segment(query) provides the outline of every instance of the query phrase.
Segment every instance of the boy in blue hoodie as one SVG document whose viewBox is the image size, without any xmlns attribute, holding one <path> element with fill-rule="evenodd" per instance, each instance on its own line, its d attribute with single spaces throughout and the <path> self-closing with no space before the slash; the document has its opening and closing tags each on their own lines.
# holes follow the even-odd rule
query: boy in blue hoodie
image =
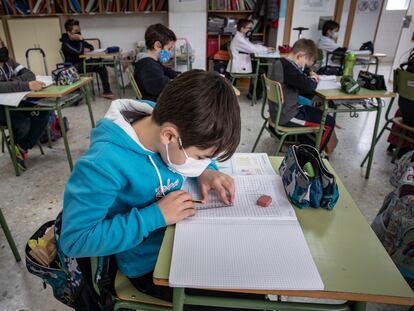
<svg viewBox="0 0 414 311">
<path fill-rule="evenodd" d="M 119 269 L 138 289 L 150 294 L 158 295 L 152 283 L 152 274 L 166 227 L 193 215 L 195 211 L 191 195 L 181 189 L 185 177 L 197 177 L 204 201 L 209 191 L 216 190 L 225 204 L 231 204 L 234 198 L 235 188 L 233 178 L 218 171 L 213 159 L 224 160 L 232 156 L 240 142 L 240 109 L 232 87 L 225 79 L 215 73 L 193 70 L 181 75 L 169 83 L 161 94 L 155 107 L 149 102 L 124 99 L 113 101 L 106 115 L 92 131 L 90 148 L 77 162 L 65 188 L 61 231 L 57 241 L 58 248 L 66 255 L 74 258 L 114 255 Z"/>
</svg>

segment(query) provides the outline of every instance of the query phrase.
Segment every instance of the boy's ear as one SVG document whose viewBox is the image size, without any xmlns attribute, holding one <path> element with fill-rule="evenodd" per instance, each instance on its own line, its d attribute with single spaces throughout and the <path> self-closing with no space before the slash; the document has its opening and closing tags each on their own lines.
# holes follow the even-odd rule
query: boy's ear
<svg viewBox="0 0 414 311">
<path fill-rule="evenodd" d="M 166 123 L 168 124 L 163 125 L 160 130 L 160 139 L 161 143 L 165 145 L 170 143 L 173 142 L 177 142 L 178 140 L 179 134 L 177 128 L 172 124 Z"/>
<path fill-rule="evenodd" d="M 162 50 L 162 48 L 163 48 L 161 43 L 160 41 L 156 41 L 153 46 L 154 50 Z"/>
</svg>

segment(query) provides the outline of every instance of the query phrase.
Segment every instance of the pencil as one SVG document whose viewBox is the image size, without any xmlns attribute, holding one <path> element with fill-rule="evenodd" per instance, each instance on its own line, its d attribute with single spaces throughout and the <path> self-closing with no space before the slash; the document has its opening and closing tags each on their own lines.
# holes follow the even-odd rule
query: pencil
<svg viewBox="0 0 414 311">
<path fill-rule="evenodd" d="M 202 200 L 193 199 L 192 202 L 195 203 L 201 204 L 205 204 L 205 202 L 206 201 Z"/>
</svg>

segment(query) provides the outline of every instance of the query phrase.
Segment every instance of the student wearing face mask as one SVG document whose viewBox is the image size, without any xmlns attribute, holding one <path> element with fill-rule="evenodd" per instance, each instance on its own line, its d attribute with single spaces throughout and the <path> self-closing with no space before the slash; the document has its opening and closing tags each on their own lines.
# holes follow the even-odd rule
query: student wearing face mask
<svg viewBox="0 0 414 311">
<path fill-rule="evenodd" d="M 138 54 L 134 66 L 134 78 L 141 92 L 144 99 L 150 100 L 155 102 L 168 82 L 178 76 L 181 73 L 168 67 L 163 64 L 169 61 L 172 55 L 177 39 L 173 31 L 161 24 L 155 24 L 148 27 L 145 33 L 145 41 L 147 49 L 145 53 Z"/>
<path fill-rule="evenodd" d="M 271 79 L 281 83 L 285 100 L 283 104 L 279 124 L 288 127 L 313 126 L 319 126 L 322 116 L 322 110 L 311 106 L 303 106 L 298 103 L 299 94 L 313 94 L 319 81 L 319 76 L 315 73 L 311 71 L 309 75 L 303 72 L 304 69 L 313 65 L 317 54 L 317 49 L 315 44 L 312 40 L 306 39 L 299 39 L 293 46 L 287 57 L 276 60 L 269 69 L 268 76 Z M 320 151 L 324 150 L 328 155 L 332 152 L 336 145 L 336 136 L 331 137 L 335 127 L 335 120 L 332 116 L 328 115 L 326 119 L 325 128 L 321 142 Z M 271 119 L 275 120 L 277 113 L 275 105 L 269 102 L 269 111 Z M 315 144 L 305 134 L 300 137 L 302 143 L 306 143 L 311 145 Z"/>
<path fill-rule="evenodd" d="M 232 62 L 228 64 L 226 71 L 233 73 L 251 73 L 256 71 L 255 61 L 253 67 L 250 54 L 274 50 L 274 48 L 264 46 L 260 44 L 255 44 L 250 41 L 253 27 L 253 21 L 248 19 L 240 19 L 237 24 L 237 31 L 231 42 L 230 47 L 233 57 Z M 259 100 L 261 98 L 263 89 L 261 79 L 258 77 L 256 93 Z M 253 92 L 253 83 L 251 80 L 248 97 L 251 100 Z M 268 67 L 264 66 L 259 69 L 259 75 L 265 73 Z"/>
<path fill-rule="evenodd" d="M 153 102 L 124 99 L 114 100 L 105 116 L 92 131 L 90 148 L 77 162 L 66 185 L 61 220 L 61 228 L 57 227 L 57 247 L 60 254 L 76 258 L 114 255 L 119 270 L 130 279 L 131 283 L 142 292 L 167 300 L 172 300 L 172 289 L 154 285 L 152 275 L 164 235 L 165 227 L 176 223 L 196 213 L 191 194 L 181 189 L 185 178 L 197 178 L 203 200 L 208 201 L 208 191 L 217 191 L 223 203 L 232 204 L 235 196 L 235 185 L 232 178 L 219 171 L 213 158 L 222 161 L 232 156 L 240 141 L 241 122 L 239 105 L 231 85 L 227 80 L 216 73 L 199 70 L 192 70 L 182 74 L 166 85 L 155 106 Z M 191 310 L 201 310 L 198 305 Z"/>
<path fill-rule="evenodd" d="M 65 23 L 65 27 L 66 33 L 62 34 L 60 41 L 62 43 L 61 47 L 65 60 L 65 62 L 70 63 L 80 72 L 83 73 L 83 60 L 79 56 L 94 50 L 93 46 L 85 41 L 81 33 L 80 25 L 78 20 L 72 19 L 68 19 Z M 102 83 L 103 91 L 102 97 L 109 99 L 113 99 L 114 97 L 110 87 L 108 73 L 106 67 L 98 65 L 88 66 L 86 68 L 86 72 L 96 72 L 98 73 Z"/>
<path fill-rule="evenodd" d="M 339 49 L 343 49 L 337 42 L 339 29 L 339 25 L 336 21 L 332 20 L 328 20 L 323 24 L 322 31 L 322 35 L 317 44 L 317 47 L 323 51 L 323 58 L 322 63 L 323 67 L 326 63 L 327 52 L 332 52 Z M 328 66 L 333 64 L 332 60 L 328 59 Z"/>
<path fill-rule="evenodd" d="M 49 118 L 49 112 L 45 111 L 32 112 L 30 111 L 13 111 L 10 113 L 13 129 L 13 133 L 16 146 L 15 152 L 18 166 L 22 170 L 26 169 L 25 159 L 27 158 L 28 152 L 36 144 L 46 128 Z M 33 72 L 19 64 L 9 57 L 9 51 L 0 37 L 0 93 L 24 92 L 41 90 L 44 86 L 43 82 L 37 81 Z M 7 125 L 4 107 L 0 104 L 0 125 Z M 34 103 L 29 99 L 21 101 L 19 107 L 34 105 Z"/>
</svg>

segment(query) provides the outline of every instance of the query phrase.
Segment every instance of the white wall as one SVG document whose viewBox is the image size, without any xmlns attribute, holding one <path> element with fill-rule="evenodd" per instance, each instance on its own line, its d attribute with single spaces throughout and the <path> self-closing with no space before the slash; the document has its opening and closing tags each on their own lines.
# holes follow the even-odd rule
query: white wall
<svg viewBox="0 0 414 311">
<path fill-rule="evenodd" d="M 321 0 L 317 1 L 303 0 L 296 0 L 294 4 L 293 16 L 292 23 L 292 28 L 301 27 L 307 27 L 310 29 L 303 32 L 303 37 L 311 39 L 317 42 L 321 35 L 321 31 L 318 30 L 319 17 L 324 16 L 333 16 L 335 7 L 335 0 Z M 291 45 L 297 40 L 298 36 L 298 32 L 291 30 L 290 45 Z M 316 3 L 320 2 L 320 6 L 312 6 L 311 3 Z"/>
<path fill-rule="evenodd" d="M 366 11 L 360 11 L 358 5 L 360 2 L 360 0 L 357 2 L 357 6 L 354 18 L 350 40 L 348 48 L 354 50 L 359 49 L 362 43 L 369 41 L 373 41 L 374 39 L 378 19 L 380 15 L 381 1 L 379 6 L 377 10 L 373 11 L 368 10 Z"/>
<path fill-rule="evenodd" d="M 412 41 L 412 37 L 414 33 L 414 19 L 410 24 L 409 28 L 403 28 L 399 41 L 396 52 L 393 64 L 393 69 L 398 68 L 401 63 L 407 60 L 410 51 L 414 46 L 414 42 Z M 406 14 L 409 15 L 414 16 L 414 1 L 411 0 L 409 7 Z M 392 71 L 390 77 L 392 80 Z"/>
<path fill-rule="evenodd" d="M 387 2 L 393 0 L 386 0 L 384 4 L 380 22 L 378 29 L 377 35 L 375 41 L 375 50 L 378 52 L 387 54 L 386 61 L 392 61 L 395 55 L 396 50 L 402 28 L 403 18 L 406 14 L 406 10 L 395 10 L 389 11 L 385 10 Z"/>
<path fill-rule="evenodd" d="M 136 14 L 132 15 L 120 15 L 98 16 L 81 16 L 75 17 L 80 21 L 81 25 L 82 35 L 86 38 L 100 38 L 103 47 L 114 46 L 119 46 L 125 51 L 135 49 L 137 42 L 143 40 L 146 28 L 150 25 L 156 23 L 161 23 L 168 26 L 168 14 L 153 14 L 149 15 L 143 14 Z"/>
<path fill-rule="evenodd" d="M 177 0 L 169 0 L 169 26 L 175 33 L 178 38 L 183 37 L 188 39 L 192 47 L 195 54 L 195 61 L 193 64 L 193 68 L 206 69 L 206 38 L 207 24 L 206 20 L 207 16 L 206 12 L 207 8 L 207 2 L 204 0 L 198 0 L 178 2 Z"/>
</svg>

